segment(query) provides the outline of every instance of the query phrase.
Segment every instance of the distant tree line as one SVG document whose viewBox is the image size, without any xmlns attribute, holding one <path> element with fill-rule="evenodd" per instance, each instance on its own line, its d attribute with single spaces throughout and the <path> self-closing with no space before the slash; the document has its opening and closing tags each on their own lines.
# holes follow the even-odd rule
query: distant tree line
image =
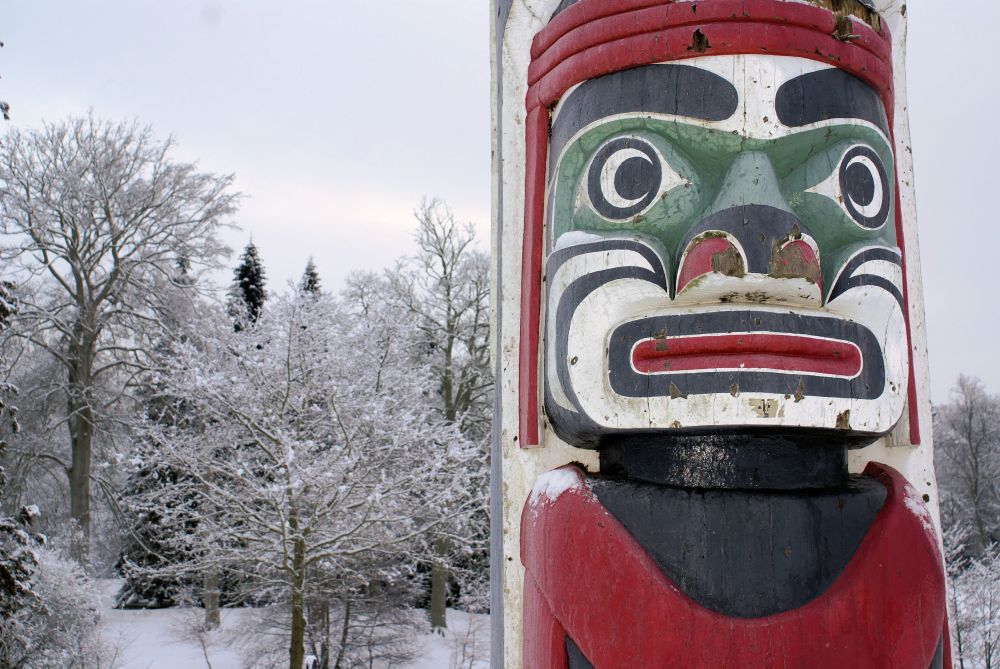
<svg viewBox="0 0 1000 669">
<path fill-rule="evenodd" d="M 952 389 L 950 401 L 934 408 L 934 431 L 935 461 L 940 490 L 947 568 L 950 580 L 954 661 L 960 669 L 991 669 L 1000 665 L 1000 518 L 1000 397 L 987 391 L 979 379 L 962 375 Z"/>
</svg>

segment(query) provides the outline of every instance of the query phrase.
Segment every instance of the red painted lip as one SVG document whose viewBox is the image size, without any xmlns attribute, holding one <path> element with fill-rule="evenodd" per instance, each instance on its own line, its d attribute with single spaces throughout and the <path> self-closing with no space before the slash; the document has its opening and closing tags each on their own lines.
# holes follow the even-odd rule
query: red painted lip
<svg viewBox="0 0 1000 669">
<path fill-rule="evenodd" d="M 642 340 L 632 348 L 632 365 L 637 372 L 647 374 L 726 370 L 762 370 L 791 373 L 795 372 L 849 378 L 855 378 L 862 371 L 862 357 L 860 349 L 854 344 L 847 341 L 778 333 L 744 333 L 734 334 L 659 338 Z"/>
</svg>

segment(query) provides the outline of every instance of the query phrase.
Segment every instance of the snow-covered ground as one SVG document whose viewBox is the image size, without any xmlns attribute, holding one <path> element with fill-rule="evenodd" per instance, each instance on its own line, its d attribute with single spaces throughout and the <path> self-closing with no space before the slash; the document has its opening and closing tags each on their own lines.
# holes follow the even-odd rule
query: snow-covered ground
<svg viewBox="0 0 1000 669">
<path fill-rule="evenodd" d="M 120 669 L 242 669 L 245 632 L 250 629 L 255 611 L 251 609 L 223 609 L 221 629 L 200 637 L 194 632 L 203 612 L 199 609 L 177 608 L 158 610 L 116 610 L 111 607 L 120 582 L 110 579 L 101 584 L 106 608 L 104 614 L 105 638 L 119 646 Z M 449 629 L 444 636 L 430 633 L 420 634 L 415 640 L 419 650 L 417 659 L 400 669 L 486 669 L 489 665 L 489 616 L 448 610 Z"/>
</svg>

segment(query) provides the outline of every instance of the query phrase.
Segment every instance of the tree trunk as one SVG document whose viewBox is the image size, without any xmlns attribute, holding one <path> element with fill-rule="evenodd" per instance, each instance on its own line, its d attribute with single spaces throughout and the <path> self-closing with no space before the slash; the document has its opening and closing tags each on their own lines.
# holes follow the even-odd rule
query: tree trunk
<svg viewBox="0 0 1000 669">
<path fill-rule="evenodd" d="M 71 453 L 71 466 L 68 473 L 70 492 L 70 512 L 78 533 L 71 545 L 72 556 L 85 565 L 89 554 L 91 530 L 91 510 L 90 503 L 91 465 L 94 430 L 94 412 L 92 404 L 94 344 L 91 337 L 87 336 L 88 328 L 79 321 L 75 327 L 74 340 L 70 347 L 71 366 L 69 370 L 67 406 Z"/>
<path fill-rule="evenodd" d="M 304 540 L 300 537 L 293 540 L 292 573 L 293 578 L 291 602 L 291 630 L 289 652 L 289 669 L 303 669 L 305 646 L 305 613 L 304 609 L 305 591 L 305 547 Z M 291 528 L 296 529 L 296 525 L 290 522 Z"/>
<path fill-rule="evenodd" d="M 86 564 L 89 553 L 91 516 L 90 504 L 91 462 L 93 433 L 92 412 L 89 406 L 72 408 L 75 403 L 71 402 L 69 426 L 71 433 L 71 467 L 69 471 L 70 501 L 71 517 L 75 523 L 77 532 L 71 544 L 72 555 L 82 564 Z"/>
<path fill-rule="evenodd" d="M 205 618 L 204 619 L 204 626 L 205 630 L 210 630 L 215 629 L 221 626 L 220 600 L 220 576 L 217 568 L 211 568 L 203 574 L 203 592 L 202 594 Z"/>
<path fill-rule="evenodd" d="M 434 548 L 437 559 L 432 563 L 431 584 L 431 595 L 430 618 L 432 630 L 441 630 L 447 628 L 446 613 L 447 594 L 449 574 L 444 565 L 444 559 L 447 554 L 447 543 L 444 539 L 440 538 L 434 542 Z"/>
<path fill-rule="evenodd" d="M 349 600 L 344 603 L 344 611 L 340 642 L 336 662 L 333 669 L 342 669 L 346 658 L 346 651 L 349 638 L 349 628 L 352 609 L 352 602 Z"/>
<path fill-rule="evenodd" d="M 318 669 L 329 669 L 330 665 L 330 604 L 325 595 L 319 605 L 319 609 L 318 613 L 321 627 L 321 633 L 320 650 L 318 658 Z"/>
<path fill-rule="evenodd" d="M 330 641 L 330 603 L 324 594 L 319 598 L 313 598 L 308 601 L 307 608 L 308 614 L 307 619 L 310 632 L 310 643 L 311 653 L 316 657 L 312 669 L 329 669 L 331 648 Z"/>
</svg>

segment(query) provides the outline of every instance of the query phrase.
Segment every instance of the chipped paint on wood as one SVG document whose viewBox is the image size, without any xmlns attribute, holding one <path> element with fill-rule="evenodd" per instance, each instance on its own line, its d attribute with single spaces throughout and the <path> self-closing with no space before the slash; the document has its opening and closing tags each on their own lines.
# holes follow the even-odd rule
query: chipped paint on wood
<svg viewBox="0 0 1000 669">
<path fill-rule="evenodd" d="M 520 558 L 520 513 L 536 476 L 568 462 L 583 462 L 590 477 L 604 467 L 604 450 L 591 450 L 620 432 L 662 434 L 678 440 L 716 426 L 725 428 L 778 426 L 825 430 L 864 448 L 846 454 L 853 472 L 875 459 L 899 470 L 920 493 L 936 522 L 937 499 L 931 457 L 925 346 L 904 80 L 905 23 L 903 5 L 891 0 L 791 2 L 832 10 L 819 53 L 748 58 L 732 52 L 719 26 L 700 22 L 725 1 L 657 3 L 652 0 L 622 0 L 621 9 L 662 6 L 664 16 L 682 7 L 699 18 L 684 25 L 677 62 L 727 79 L 739 93 L 768 80 L 782 81 L 844 65 L 843 50 L 865 48 L 875 34 L 893 40 L 880 58 L 894 67 L 876 75 L 877 65 L 859 75 L 869 87 L 880 76 L 894 94 L 882 97 L 883 121 L 870 114 L 852 126 L 819 120 L 817 131 L 839 133 L 843 148 L 804 170 L 772 165 L 775 182 L 762 155 L 775 160 L 768 146 L 783 142 L 788 157 L 798 130 L 788 134 L 774 89 L 736 98 L 740 123 L 705 119 L 687 125 L 673 112 L 632 123 L 626 115 L 617 120 L 629 141 L 618 155 L 609 150 L 593 191 L 578 186 L 597 152 L 617 135 L 600 135 L 599 116 L 568 132 L 562 120 L 573 116 L 569 95 L 588 86 L 586 78 L 555 94 L 532 61 L 531 44 L 560 4 L 557 0 L 496 1 L 510 9 L 506 24 L 500 26 L 495 69 L 503 117 L 497 146 L 495 276 L 503 287 L 497 328 L 499 443 L 504 469 L 502 512 L 504 667 L 522 667 L 524 574 Z M 869 327 L 879 338 L 885 372 L 881 396 L 867 399 L 863 389 L 838 400 L 816 384 L 812 374 L 792 373 L 786 386 L 762 394 L 756 374 L 773 374 L 772 368 L 739 369 L 740 343 L 725 353 L 737 361 L 735 372 L 708 394 L 687 372 L 668 378 L 686 336 L 731 335 L 734 329 L 699 332 L 667 318 L 680 313 L 701 317 L 721 310 L 751 314 L 747 332 L 767 331 L 769 312 L 821 315 L 863 324 L 871 309 L 892 315 Z M 657 326 L 645 333 L 657 370 L 649 379 L 664 377 L 660 396 L 619 396 L 607 362 L 624 343 L 612 341 L 608 323 L 619 324 L 651 313 Z M 777 219 L 765 238 L 753 243 L 723 219 L 700 231 L 677 223 L 751 204 L 794 213 L 804 225 Z M 525 303 L 525 274 L 521 264 L 525 229 L 539 231 L 534 367 L 524 368 Z M 524 379 L 538 375 L 534 405 L 540 449 L 523 450 Z M 722 156 L 713 182 L 727 185 L 728 193 L 713 192 L 699 164 L 677 165 L 697 152 Z M 523 166 L 531 164 L 532 131 L 544 139 L 546 152 L 535 166 L 545 188 L 530 195 Z M 846 335 L 840 331 L 824 354 L 834 369 L 850 369 L 836 359 Z M 821 224 L 834 210 L 848 226 L 840 237 Z M 702 257 L 692 250 L 695 240 L 723 240 Z M 587 277 L 624 271 L 596 289 L 586 285 Z M 588 0 L 560 3 L 568 18 L 576 17 Z M 644 175 L 658 175 L 661 187 L 651 194 L 642 189 Z M 678 134 L 662 135 L 653 120 L 671 120 Z M 724 164 L 745 152 L 742 166 L 727 177 Z M 877 159 L 850 153 L 857 144 L 872 148 Z M 573 646 L 568 661 L 587 656 L 585 643 Z M 874 290 L 867 276 L 895 288 L 895 293 Z M 597 424 L 576 428 L 569 410 Z M 535 204 L 542 227 L 533 228 L 528 199 Z M 550 261 L 557 250 L 569 258 L 557 268 Z M 578 304 L 559 313 L 560 295 Z M 530 117 L 533 101 L 540 101 L 546 113 Z M 801 184 L 798 190 L 780 181 L 791 175 Z M 823 175 L 822 161 L 843 167 Z M 554 345 L 566 330 L 565 348 Z M 901 248 L 895 256 L 876 249 Z M 886 224 L 878 216 L 887 201 Z M 590 244 L 594 252 L 575 253 Z M 689 142 L 674 152 L 674 142 Z"/>
</svg>

